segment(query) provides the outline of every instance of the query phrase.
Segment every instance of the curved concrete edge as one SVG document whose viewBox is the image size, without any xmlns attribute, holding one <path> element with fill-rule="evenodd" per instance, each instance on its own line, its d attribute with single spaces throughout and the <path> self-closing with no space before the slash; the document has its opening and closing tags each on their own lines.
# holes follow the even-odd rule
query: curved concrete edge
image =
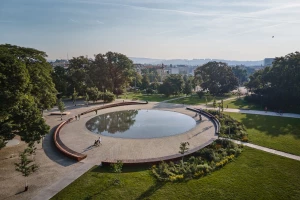
<svg viewBox="0 0 300 200">
<path fill-rule="evenodd" d="M 163 157 L 160 157 L 148 159 L 128 160 L 120 160 L 125 164 L 137 164 L 146 163 L 144 164 L 151 163 L 155 163 L 163 161 L 168 161 L 176 159 L 181 158 L 183 155 L 178 153 L 178 154 L 171 155 Z M 192 154 L 201 149 L 209 145 L 217 139 L 211 139 L 205 143 L 190 150 L 188 150 L 188 153 L 184 154 L 185 155 L 184 156 Z M 102 161 L 102 163 L 117 163 L 118 160 L 111 160 L 105 159 L 107 160 Z"/>
<path fill-rule="evenodd" d="M 61 141 L 60 136 L 60 131 L 62 128 L 64 126 L 69 123 L 69 122 L 73 120 L 73 118 L 71 118 L 66 121 L 61 122 L 56 129 L 53 136 L 54 142 L 56 147 L 64 154 L 69 157 L 78 161 L 80 161 L 87 157 L 87 155 L 76 152 L 69 148 Z"/>
<path fill-rule="evenodd" d="M 59 150 L 60 151 L 67 156 L 78 161 L 80 161 L 86 158 L 87 156 L 86 154 L 82 154 L 75 151 L 71 149 L 64 144 L 60 138 L 60 131 L 62 128 L 64 126 L 73 120 L 75 119 L 73 118 L 69 118 L 69 119 L 60 123 L 56 129 L 53 136 L 54 141 L 55 145 Z M 144 104 L 148 104 L 148 100 L 147 102 L 134 102 L 130 101 L 132 102 L 123 102 L 111 104 L 109 104 L 105 106 L 100 107 L 88 110 L 80 114 L 81 115 L 82 115 L 98 110 L 114 107 L 129 105 Z"/>
</svg>

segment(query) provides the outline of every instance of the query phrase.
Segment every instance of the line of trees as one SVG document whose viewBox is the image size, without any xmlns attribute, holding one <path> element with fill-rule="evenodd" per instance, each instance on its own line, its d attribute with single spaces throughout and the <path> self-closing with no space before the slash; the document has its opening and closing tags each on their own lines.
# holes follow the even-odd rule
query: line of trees
<svg viewBox="0 0 300 200">
<path fill-rule="evenodd" d="M 132 82 L 135 77 L 135 71 L 133 66 L 133 62 L 124 55 L 119 53 L 112 52 L 108 52 L 105 54 L 96 54 L 94 60 L 81 56 L 72 58 L 69 62 L 69 66 L 68 69 L 63 69 L 65 68 L 59 66 L 54 68 L 52 75 L 56 88 L 60 92 L 64 95 L 69 96 L 73 93 L 74 87 L 78 94 L 79 95 L 84 96 L 86 93 L 88 88 L 96 87 L 100 91 L 109 91 L 116 95 L 123 93 L 124 89 Z"/>
</svg>

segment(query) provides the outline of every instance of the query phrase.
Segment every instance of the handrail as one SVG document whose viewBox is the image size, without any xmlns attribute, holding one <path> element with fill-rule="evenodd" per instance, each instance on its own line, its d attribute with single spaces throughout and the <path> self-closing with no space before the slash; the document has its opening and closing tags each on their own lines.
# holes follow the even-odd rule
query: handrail
<svg viewBox="0 0 300 200">
<path fill-rule="evenodd" d="M 219 134 L 221 125 L 220 124 L 219 120 L 213 115 L 201 109 L 194 108 L 190 108 L 188 107 L 185 109 L 189 110 L 199 113 L 206 116 L 207 117 L 211 119 L 214 124 L 216 128 L 216 134 Z"/>
</svg>

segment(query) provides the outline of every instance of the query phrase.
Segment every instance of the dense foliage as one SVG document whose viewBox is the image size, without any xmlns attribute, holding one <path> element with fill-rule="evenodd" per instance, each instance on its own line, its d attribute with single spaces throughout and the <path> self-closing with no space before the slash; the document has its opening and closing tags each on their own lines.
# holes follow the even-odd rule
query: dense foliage
<svg viewBox="0 0 300 200">
<path fill-rule="evenodd" d="M 235 76 L 233 72 L 231 67 L 229 67 L 226 63 L 218 62 L 210 62 L 208 63 L 203 65 L 197 68 L 194 73 L 195 73 L 195 79 L 199 80 L 200 83 L 203 90 L 209 90 L 210 94 L 217 95 L 227 93 L 231 91 L 237 87 L 238 85 L 238 80 Z"/>
<path fill-rule="evenodd" d="M 218 111 L 214 110 L 208 110 L 206 111 L 214 115 L 219 121 L 221 125 L 220 134 L 221 137 L 230 138 L 240 140 L 246 142 L 248 141 L 248 135 L 246 131 L 245 126 L 240 122 L 234 119 L 230 116 Z"/>
<path fill-rule="evenodd" d="M 275 59 L 271 67 L 267 67 L 256 72 L 250 77 L 250 81 L 245 85 L 249 90 L 254 93 L 252 96 L 247 98 L 248 101 L 252 101 L 260 104 L 264 107 L 265 106 L 269 107 L 272 109 L 292 109 L 299 108 L 300 96 L 300 52 L 296 52 L 287 55 L 284 57 L 279 57 Z"/>
<path fill-rule="evenodd" d="M 39 141 L 43 136 L 49 132 L 49 127 L 42 118 L 41 111 L 50 108 L 56 104 L 56 91 L 51 76 L 52 68 L 48 63 L 45 58 L 47 56 L 44 52 L 34 49 L 15 46 L 7 44 L 5 45 L 0 45 L 0 103 L 0 142 L 2 143 L 0 146 L 4 147 L 3 140 L 11 139 L 16 134 L 20 135 L 22 140 L 29 143 L 30 142 Z"/>
<path fill-rule="evenodd" d="M 187 180 L 204 176 L 216 170 L 221 168 L 231 161 L 236 157 L 242 152 L 242 146 L 236 144 L 228 140 L 222 139 L 218 139 L 208 146 L 198 151 L 191 156 L 179 162 L 162 162 L 158 165 L 152 166 L 152 173 L 158 180 L 163 181 L 178 181 Z"/>
<path fill-rule="evenodd" d="M 66 70 L 62 67 L 56 67 L 52 76 L 57 90 L 64 95 L 70 96 L 75 88 L 79 95 L 85 95 L 90 92 L 86 88 L 96 88 L 101 92 L 108 91 L 118 95 L 122 93 L 124 88 L 130 83 L 137 78 L 137 84 L 140 84 L 139 76 L 134 70 L 132 61 L 122 54 L 113 52 L 108 52 L 105 54 L 99 54 L 95 55 L 95 59 L 93 60 L 83 56 L 75 57 L 69 60 L 69 66 Z"/>
<path fill-rule="evenodd" d="M 172 74 L 168 76 L 167 76 L 165 80 L 164 80 L 162 85 L 160 85 L 158 89 L 160 91 L 158 92 L 167 96 L 173 95 L 177 95 L 181 93 L 183 89 L 184 83 L 182 76 L 183 75 L 176 74 Z"/>
</svg>

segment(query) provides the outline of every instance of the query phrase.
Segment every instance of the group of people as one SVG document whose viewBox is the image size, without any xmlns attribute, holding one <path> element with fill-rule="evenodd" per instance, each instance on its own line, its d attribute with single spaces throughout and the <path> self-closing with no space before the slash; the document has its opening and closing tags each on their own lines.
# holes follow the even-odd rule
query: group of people
<svg viewBox="0 0 300 200">
<path fill-rule="evenodd" d="M 98 146 L 102 144 L 101 141 L 101 137 L 99 137 L 98 140 L 95 140 L 94 145 L 94 146 Z"/>
<path fill-rule="evenodd" d="M 75 118 L 76 120 L 80 120 L 80 114 L 76 115 L 75 114 Z"/>
</svg>

